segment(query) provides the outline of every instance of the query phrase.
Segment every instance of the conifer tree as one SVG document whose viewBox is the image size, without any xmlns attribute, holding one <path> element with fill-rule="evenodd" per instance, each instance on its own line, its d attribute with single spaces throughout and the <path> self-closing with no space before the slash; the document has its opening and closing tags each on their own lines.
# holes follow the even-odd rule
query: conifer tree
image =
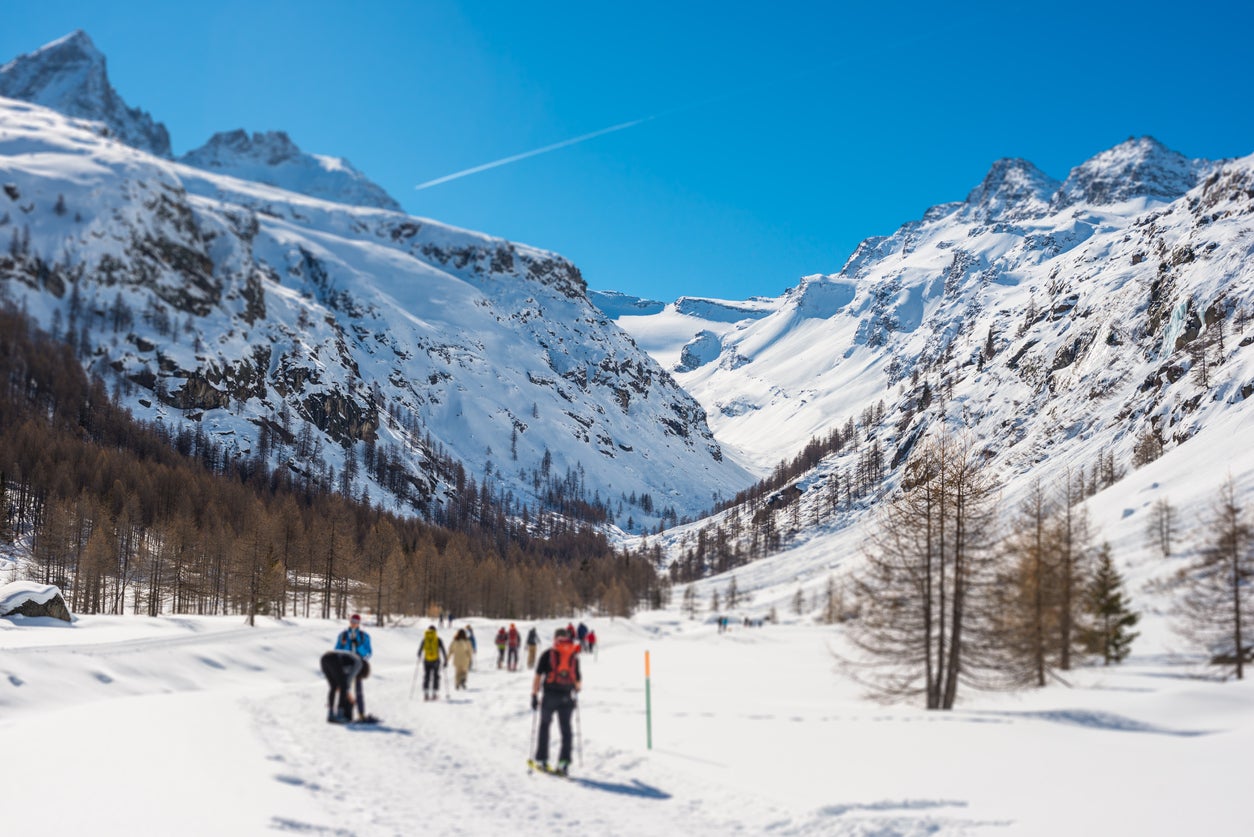
<svg viewBox="0 0 1254 837">
<path fill-rule="evenodd" d="M 864 656 L 846 661 L 854 677 L 872 688 L 875 695 L 888 700 L 922 698 L 927 709 L 953 709 L 959 684 L 996 685 L 1001 681 L 996 626 L 992 620 L 994 555 L 992 547 L 997 493 L 993 480 L 980 469 L 981 458 L 972 447 L 945 434 L 918 447 L 906 465 L 899 493 L 881 505 L 879 522 L 868 544 L 866 564 L 853 580 L 860 617 L 851 623 L 850 638 Z"/>
<path fill-rule="evenodd" d="M 799 616 L 804 614 L 805 610 L 805 598 L 803 589 L 799 586 L 793 598 L 792 607 L 794 613 Z"/>
<path fill-rule="evenodd" d="M 1139 621 L 1140 615 L 1130 609 L 1125 595 L 1123 578 L 1114 565 L 1109 543 L 1104 543 L 1098 552 L 1094 573 L 1084 591 L 1083 603 L 1088 622 L 1080 629 L 1081 640 L 1086 651 L 1102 656 L 1104 665 L 1120 662 L 1128 656 L 1131 644 L 1139 634 L 1131 630 Z"/>
<path fill-rule="evenodd" d="M 1206 540 L 1201 543 L 1198 558 L 1180 574 L 1185 590 L 1178 604 L 1180 633 L 1208 653 L 1212 664 L 1232 667 L 1236 679 L 1243 679 L 1245 663 L 1251 652 L 1248 642 L 1248 626 L 1254 618 L 1254 593 L 1250 590 L 1254 577 L 1254 526 L 1245 510 L 1240 506 L 1234 480 L 1230 477 L 1222 488 L 1206 528 Z"/>
</svg>

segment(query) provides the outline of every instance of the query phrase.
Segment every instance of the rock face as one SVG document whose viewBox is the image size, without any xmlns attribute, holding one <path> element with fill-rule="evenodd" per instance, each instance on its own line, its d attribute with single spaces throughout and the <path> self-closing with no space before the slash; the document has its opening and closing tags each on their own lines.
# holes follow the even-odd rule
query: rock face
<svg viewBox="0 0 1254 837">
<path fill-rule="evenodd" d="M 76 31 L 33 52 L 16 58 L 0 68 L 0 96 L 39 104 L 69 116 L 103 123 L 114 137 L 126 144 L 164 158 L 172 157 L 170 139 L 165 126 L 154 120 L 147 112 L 128 106 L 110 84 L 107 73 L 105 56 L 98 50 L 84 31 Z"/>
<path fill-rule="evenodd" d="M 19 581 L 0 586 L 0 618 L 17 616 L 30 617 L 49 617 L 72 623 L 73 618 L 58 587 L 25 581 Z"/>
</svg>

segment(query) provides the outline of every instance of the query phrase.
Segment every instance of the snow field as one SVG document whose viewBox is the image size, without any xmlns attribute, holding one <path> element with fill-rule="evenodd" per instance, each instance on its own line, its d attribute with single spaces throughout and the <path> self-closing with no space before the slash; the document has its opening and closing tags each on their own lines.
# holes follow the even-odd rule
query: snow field
<svg viewBox="0 0 1254 837">
<path fill-rule="evenodd" d="M 320 620 L 262 621 L 252 630 L 234 618 L 82 617 L 72 629 L 41 620 L 0 620 L 0 745 L 6 754 L 0 821 L 8 834 L 48 827 L 79 834 L 265 834 L 686 835 L 1243 834 L 1245 769 L 1254 735 L 1254 702 L 1249 684 L 1203 681 L 1194 665 L 1148 652 L 1115 669 L 1085 668 L 1046 689 L 1007 695 L 966 692 L 953 713 L 871 703 L 835 662 L 840 629 L 802 624 L 728 630 L 662 610 L 625 621 L 590 620 L 603 647 L 584 663 L 585 691 L 580 703 L 581 750 L 568 781 L 530 774 L 530 673 L 497 670 L 491 638 L 501 621 L 473 619 L 480 650 L 467 690 L 428 704 L 411 694 L 421 624 L 371 630 L 376 650 L 365 703 L 384 723 L 377 727 L 343 727 L 325 723 L 325 685 L 316 664 L 343 625 Z M 650 651 L 654 749 L 646 748 L 644 651 Z M 559 623 L 538 622 L 543 637 Z"/>
</svg>

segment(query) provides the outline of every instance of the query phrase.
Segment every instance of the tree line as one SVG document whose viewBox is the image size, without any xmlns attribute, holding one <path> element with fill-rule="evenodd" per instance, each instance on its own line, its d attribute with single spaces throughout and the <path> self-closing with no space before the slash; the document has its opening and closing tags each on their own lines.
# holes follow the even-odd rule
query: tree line
<svg viewBox="0 0 1254 837">
<path fill-rule="evenodd" d="M 100 379 L 87 379 L 70 346 L 36 330 L 22 311 L 0 309 L 0 538 L 29 546 L 27 577 L 62 587 L 73 610 L 84 613 L 179 613 L 341 617 L 351 609 L 373 610 L 376 614 L 425 615 L 435 610 L 531 619 L 596 606 L 624 616 L 641 602 L 661 602 L 667 591 L 646 557 L 616 552 L 594 528 L 553 515 L 521 521 L 510 518 L 490 498 L 457 496 L 446 526 L 401 516 L 332 491 L 325 484 L 220 447 L 204 434 L 136 420 L 111 397 Z"/>
<path fill-rule="evenodd" d="M 1004 515 L 998 506 L 999 486 L 983 466 L 984 452 L 971 443 L 943 433 L 923 444 L 904 467 L 900 488 L 880 505 L 863 566 L 852 574 L 853 605 L 847 633 L 857 651 L 846 660 L 850 672 L 878 696 L 890 700 L 920 700 L 929 709 L 952 709 L 960 687 L 1005 688 L 1040 686 L 1064 676 L 1083 656 L 1097 656 L 1107 665 L 1128 655 L 1139 616 L 1132 608 L 1108 544 L 1096 545 L 1080 502 L 1086 491 L 1074 475 L 1064 474 L 1053 484 L 1034 482 L 1017 507 Z M 1239 679 L 1253 652 L 1245 628 L 1254 612 L 1254 528 L 1231 479 L 1223 487 L 1197 547 L 1197 557 L 1175 575 L 1177 627 L 1210 662 L 1226 667 Z M 1153 520 L 1150 530 L 1161 536 L 1161 521 Z"/>
</svg>

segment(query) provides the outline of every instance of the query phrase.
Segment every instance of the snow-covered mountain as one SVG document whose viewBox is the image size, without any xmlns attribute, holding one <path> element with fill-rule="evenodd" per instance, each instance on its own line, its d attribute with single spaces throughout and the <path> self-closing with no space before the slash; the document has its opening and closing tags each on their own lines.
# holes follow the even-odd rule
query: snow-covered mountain
<svg viewBox="0 0 1254 837">
<path fill-rule="evenodd" d="M 264 184 L 326 200 L 357 206 L 368 206 L 400 211 L 401 207 L 387 192 L 342 158 L 305 153 L 282 131 L 247 134 L 243 129 L 215 134 L 204 146 L 178 157 L 180 163 L 241 179 Z"/>
<path fill-rule="evenodd" d="M 17 57 L 0 67 L 0 96 L 36 103 L 70 116 L 102 123 L 119 141 L 161 157 L 172 157 L 170 138 L 165 126 L 155 120 L 145 111 L 128 106 L 110 84 L 107 74 L 105 57 L 81 29 L 28 54 Z"/>
<path fill-rule="evenodd" d="M 748 474 L 723 457 L 699 405 L 588 300 L 578 268 L 552 253 L 372 207 L 350 207 L 168 161 L 100 136 L 87 124 L 27 103 L 0 99 L 0 291 L 50 330 L 76 344 L 88 368 L 105 376 L 137 416 L 205 431 L 231 451 L 268 460 L 359 495 L 432 511 L 465 478 L 528 505 L 556 487 L 565 497 L 603 504 L 613 521 L 651 527 L 667 517 L 693 515 L 747 483 Z M 451 459 L 465 467 L 462 475 L 436 466 Z"/>
<path fill-rule="evenodd" d="M 167 128 L 140 109 L 128 107 L 108 80 L 106 59 L 83 30 L 78 30 L 0 67 L 0 96 L 39 104 L 69 116 L 101 123 L 104 131 L 122 143 L 167 159 L 173 156 Z M 343 158 L 303 152 L 283 130 L 249 134 L 241 129 L 214 134 L 205 145 L 179 156 L 180 163 L 338 203 L 402 211 L 397 201 Z"/>
<path fill-rule="evenodd" d="M 677 363 L 672 351 L 656 355 L 706 408 L 717 438 L 747 466 L 762 474 L 808 441 L 884 402 L 881 436 L 887 460 L 904 451 L 936 412 L 921 413 L 920 402 L 940 393 L 950 418 L 996 448 L 1004 475 L 1094 463 L 1104 450 L 1126 467 L 1141 442 L 1188 457 L 1189 446 L 1232 443 L 1225 435 L 1235 414 L 1249 417 L 1254 370 L 1254 157 L 1218 163 L 1189 160 L 1149 138 L 1132 139 L 1077 166 L 1060 185 L 1023 160 L 1000 160 L 966 200 L 937 206 L 888 237 L 866 239 L 837 274 L 809 276 L 776 301 L 769 315 L 737 323 L 711 343 L 709 322 L 691 323 L 688 335 L 706 346 L 699 368 Z M 618 319 L 645 347 L 657 351 L 652 336 L 674 323 L 660 313 Z"/>
</svg>

